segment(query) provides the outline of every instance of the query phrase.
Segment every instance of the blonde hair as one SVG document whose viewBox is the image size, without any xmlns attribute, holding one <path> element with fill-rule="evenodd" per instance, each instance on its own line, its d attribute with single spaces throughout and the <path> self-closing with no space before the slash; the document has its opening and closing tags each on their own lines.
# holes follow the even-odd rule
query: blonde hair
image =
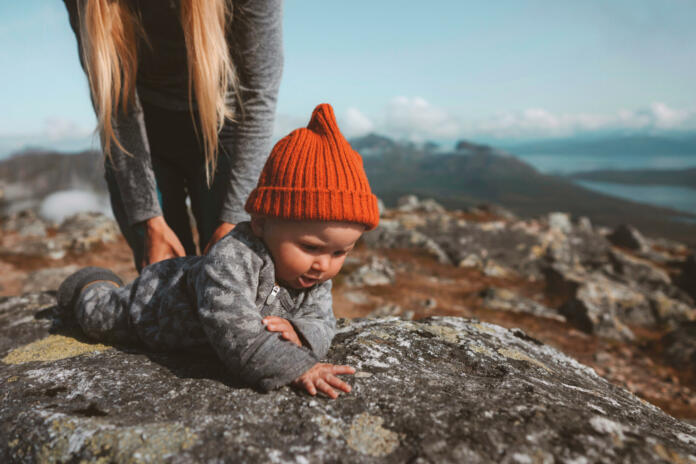
<svg viewBox="0 0 696 464">
<path fill-rule="evenodd" d="M 137 13 L 131 9 L 126 0 L 84 0 L 86 4 L 80 29 L 84 60 L 98 121 L 98 128 L 102 136 L 105 156 L 111 157 L 112 142 L 130 155 L 115 135 L 112 118 L 120 111 L 125 111 L 134 103 L 137 68 L 137 38 L 147 39 Z M 234 113 L 226 104 L 227 89 L 232 86 L 239 102 L 238 83 L 225 36 L 226 26 L 232 13 L 225 0 L 181 0 L 180 17 L 185 39 L 189 80 L 188 97 L 195 129 L 201 132 L 206 164 L 206 176 L 209 184 L 217 165 L 218 134 L 226 118 L 233 119 Z M 196 126 L 192 103 L 194 96 L 197 104 L 199 125 Z"/>
</svg>

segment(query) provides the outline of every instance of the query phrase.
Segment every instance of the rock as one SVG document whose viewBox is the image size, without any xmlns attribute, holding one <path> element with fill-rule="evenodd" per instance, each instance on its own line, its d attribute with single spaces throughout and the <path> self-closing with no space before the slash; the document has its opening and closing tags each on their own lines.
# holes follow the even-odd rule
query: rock
<svg viewBox="0 0 696 464">
<path fill-rule="evenodd" d="M 480 204 L 473 208 L 468 211 L 473 214 L 488 215 L 500 218 L 509 221 L 513 221 L 517 220 L 517 216 L 509 210 L 499 205 L 493 204 Z"/>
<path fill-rule="evenodd" d="M 445 208 L 432 199 L 419 200 L 415 195 L 405 195 L 407 196 L 400 197 L 397 202 L 397 210 L 401 212 L 410 212 L 433 213 L 444 213 L 446 212 Z"/>
<path fill-rule="evenodd" d="M 0 249 L 0 253 L 9 255 L 36 258 L 46 258 L 56 260 L 64 258 L 68 252 L 79 253 L 84 253 L 90 250 L 97 244 L 114 242 L 120 234 L 118 227 L 115 221 L 99 213 L 79 213 L 66 219 L 60 226 L 56 234 L 50 237 L 31 238 L 9 246 L 5 246 Z"/>
<path fill-rule="evenodd" d="M 690 295 L 690 297 L 696 300 L 696 253 L 691 253 L 681 265 L 681 273 L 676 283 L 682 289 Z"/>
<path fill-rule="evenodd" d="M 633 339 L 633 334 L 627 325 L 650 327 L 657 323 L 650 301 L 641 293 L 621 283 L 613 281 L 598 273 L 581 275 L 560 267 L 551 267 L 546 270 L 547 292 L 563 302 L 558 310 L 571 324 L 583 331 L 618 340 Z"/>
<path fill-rule="evenodd" d="M 6 232 L 16 232 L 25 237 L 45 237 L 47 224 L 32 210 L 24 210 L 14 213 L 2 219 L 2 230 Z"/>
<path fill-rule="evenodd" d="M 372 256 L 367 264 L 360 267 L 349 275 L 346 280 L 346 283 L 351 286 L 368 286 L 389 285 L 394 283 L 395 279 L 395 271 L 388 259 L 382 257 Z"/>
<path fill-rule="evenodd" d="M 667 272 L 644 259 L 637 258 L 630 255 L 617 249 L 612 249 L 609 253 L 610 260 L 616 275 L 622 276 L 625 282 L 634 282 L 641 286 L 651 290 L 667 288 L 671 285 L 671 280 Z"/>
<path fill-rule="evenodd" d="M 382 318 L 390 316 L 398 316 L 405 319 L 413 319 L 415 312 L 412 310 L 404 310 L 401 306 L 394 304 L 390 303 L 385 305 L 380 306 L 371 311 L 369 315 L 370 318 Z"/>
<path fill-rule="evenodd" d="M 371 248 L 384 249 L 415 249 L 422 250 L 444 264 L 451 264 L 452 262 L 445 251 L 434 241 L 419 231 L 405 229 L 398 221 L 392 220 L 382 220 L 379 226 L 374 230 L 363 234 L 362 238 L 365 244 Z"/>
<path fill-rule="evenodd" d="M 550 228 L 557 230 L 565 234 L 567 234 L 571 232 L 573 228 L 570 217 L 567 213 L 557 212 L 553 212 L 548 214 L 548 223 Z"/>
<path fill-rule="evenodd" d="M 528 298 L 523 297 L 509 289 L 493 287 L 488 287 L 482 291 L 480 296 L 483 298 L 483 305 L 488 308 L 496 310 L 525 313 L 561 321 L 565 321 L 565 318 L 556 311 Z"/>
<path fill-rule="evenodd" d="M 678 300 L 670 298 L 661 291 L 656 291 L 649 296 L 653 311 L 659 324 L 674 329 L 680 326 L 682 323 L 696 320 L 696 309 Z"/>
<path fill-rule="evenodd" d="M 586 216 L 582 216 L 577 219 L 577 222 L 576 226 L 580 231 L 592 233 L 593 232 L 593 228 L 591 220 L 587 217 Z"/>
<path fill-rule="evenodd" d="M 77 271 L 79 267 L 75 265 L 71 265 L 58 268 L 48 268 L 35 271 L 29 274 L 23 286 L 23 292 L 27 293 L 50 290 L 57 290 L 60 285 L 68 276 Z"/>
<path fill-rule="evenodd" d="M 463 267 L 475 267 L 482 270 L 488 266 L 492 270 L 494 266 L 523 275 L 533 277 L 541 275 L 537 262 L 539 258 L 529 251 L 540 243 L 535 231 L 531 232 L 524 228 L 511 226 L 502 221 L 477 223 L 458 219 L 451 217 L 441 216 L 438 221 L 434 218 L 429 218 L 426 224 L 417 230 L 434 241 L 437 246 L 446 253 L 449 261 Z M 492 264 L 487 265 L 490 259 Z"/>
<path fill-rule="evenodd" d="M 659 342 L 662 349 L 662 354 L 666 361 L 671 364 L 680 369 L 686 369 L 693 373 L 696 368 L 696 322 L 689 322 L 683 324 L 677 329 L 670 332 L 662 337 Z"/>
<path fill-rule="evenodd" d="M 378 211 L 381 218 L 382 214 L 383 215 L 386 210 L 386 207 L 383 201 L 379 198 L 377 200 Z"/>
<path fill-rule="evenodd" d="M 50 305 L 51 296 L 37 294 L 0 300 L 1 391 L 0 414 L 0 462 L 259 462 L 614 462 L 653 463 L 668 458 L 674 462 L 689 462 L 696 454 L 696 428 L 676 419 L 596 375 L 594 371 L 519 331 L 459 318 L 441 317 L 414 322 L 394 318 L 342 321 L 328 357 L 331 362 L 354 365 L 358 372 L 349 380 L 354 390 L 334 401 L 321 397 L 311 397 L 287 386 L 264 395 L 238 385 L 214 356 L 189 353 L 152 353 L 134 349 L 125 350 L 89 343 L 65 334 L 48 334 L 49 320 L 34 318 L 40 302 Z"/>
<path fill-rule="evenodd" d="M 59 233 L 63 234 L 70 250 L 79 253 L 83 253 L 89 250 L 97 244 L 114 242 L 120 234 L 118 227 L 115 221 L 100 213 L 90 212 L 82 212 L 69 217 L 65 219 L 59 228 Z"/>
<path fill-rule="evenodd" d="M 631 226 L 626 224 L 622 224 L 615 229 L 612 233 L 607 236 L 607 239 L 613 244 L 617 246 L 641 252 L 646 252 L 649 248 L 646 240 L 638 230 Z"/>
</svg>

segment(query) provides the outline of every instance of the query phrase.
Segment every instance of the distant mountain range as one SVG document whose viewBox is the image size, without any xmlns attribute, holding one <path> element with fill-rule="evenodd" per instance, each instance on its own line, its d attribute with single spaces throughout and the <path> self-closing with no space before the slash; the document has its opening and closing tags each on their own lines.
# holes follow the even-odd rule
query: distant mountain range
<svg viewBox="0 0 696 464">
<path fill-rule="evenodd" d="M 27 150 L 17 153 L 0 162 L 0 214 L 10 209 L 14 210 L 37 207 L 43 198 L 55 191 L 75 189 L 90 191 L 100 194 L 106 194 L 106 184 L 103 177 L 103 166 L 101 153 L 94 151 L 89 151 L 72 154 L 66 154 L 45 150 Z"/>
<path fill-rule="evenodd" d="M 676 216 L 696 220 L 696 216 L 668 209 L 623 200 L 591 191 L 577 185 L 567 178 L 541 173 L 525 162 L 503 151 L 489 146 L 461 140 L 451 153 L 438 153 L 433 150 L 433 145 L 418 146 L 414 144 L 398 142 L 380 135 L 371 135 L 350 140 L 351 145 L 363 155 L 365 168 L 374 192 L 389 205 L 394 205 L 398 197 L 409 194 L 433 198 L 452 210 L 487 203 L 499 204 L 522 216 L 535 216 L 554 211 L 565 211 L 577 216 L 588 216 L 594 223 L 612 227 L 622 223 L 633 224 L 645 233 L 675 239 L 696 246 L 696 225 L 677 221 Z M 27 204 L 36 203 L 46 195 L 56 190 L 81 188 L 101 193 L 105 192 L 101 163 L 101 155 L 95 152 L 85 152 L 73 155 L 32 151 L 18 154 L 0 163 L 0 187 L 4 192 L 4 202 L 23 201 Z"/>
<path fill-rule="evenodd" d="M 382 139 L 379 144 L 387 147 L 376 157 L 377 149 L 369 145 L 368 140 L 379 140 L 372 136 L 351 141 L 351 145 L 371 149 L 372 155 L 363 159 L 373 191 L 389 205 L 393 205 L 400 196 L 411 193 L 424 197 L 434 198 L 450 209 L 464 208 L 482 203 L 493 203 L 505 206 L 521 216 L 534 216 L 553 211 L 565 211 L 577 216 L 587 216 L 595 223 L 612 227 L 622 223 L 632 224 L 649 234 L 667 237 L 690 243 L 696 243 L 696 225 L 675 221 L 676 217 L 696 219 L 696 216 L 668 209 L 629 201 L 591 191 L 577 185 L 567 178 L 541 173 L 525 162 L 501 150 L 488 146 L 461 140 L 452 153 L 434 154 L 410 144 L 394 143 L 388 147 Z"/>
</svg>

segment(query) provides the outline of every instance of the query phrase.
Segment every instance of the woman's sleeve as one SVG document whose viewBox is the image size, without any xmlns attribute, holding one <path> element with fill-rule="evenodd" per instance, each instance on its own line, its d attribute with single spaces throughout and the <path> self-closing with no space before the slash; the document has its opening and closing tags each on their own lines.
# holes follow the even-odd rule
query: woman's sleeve
<svg viewBox="0 0 696 464">
<path fill-rule="evenodd" d="M 236 103 L 236 97 L 232 88 L 228 93 L 228 105 L 237 108 L 235 122 L 226 121 L 223 131 L 222 149 L 230 158 L 229 184 L 220 217 L 223 222 L 237 223 L 248 218 L 244 210 L 246 198 L 255 186 L 262 168 L 269 154 L 273 129 L 278 91 L 281 79 L 283 63 L 282 36 L 282 0 L 242 0 L 234 2 L 233 18 L 228 37 L 229 48 L 239 81 L 239 91 L 243 106 L 242 112 Z"/>
<path fill-rule="evenodd" d="M 155 176 L 152 168 L 143 112 L 136 90 L 133 103 L 125 113 L 120 113 L 111 120 L 116 138 L 128 153 L 112 141 L 110 163 L 122 199 L 125 206 L 128 223 L 131 225 L 162 214 L 158 199 Z M 70 23 L 77 40 L 80 63 L 85 68 L 79 29 L 78 0 L 64 0 L 68 12 Z M 100 134 L 103 147 L 105 141 L 102 133 Z"/>
</svg>

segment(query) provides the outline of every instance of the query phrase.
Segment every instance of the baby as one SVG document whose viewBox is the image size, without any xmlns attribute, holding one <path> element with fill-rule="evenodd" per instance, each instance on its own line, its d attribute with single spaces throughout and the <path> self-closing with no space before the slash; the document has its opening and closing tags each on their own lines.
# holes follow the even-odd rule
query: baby
<svg viewBox="0 0 696 464">
<path fill-rule="evenodd" d="M 346 257 L 364 231 L 374 229 L 379 221 L 377 199 L 371 192 L 359 154 L 352 150 L 338 129 L 331 106 L 323 103 L 315 109 L 307 127 L 293 131 L 275 145 L 245 206 L 252 220 L 240 223 L 205 255 L 171 259 L 150 265 L 131 283 L 125 286 L 115 274 L 102 268 L 85 268 L 67 278 L 58 289 L 59 309 L 75 316 L 87 336 L 110 343 L 143 344 L 153 350 L 177 350 L 210 345 L 228 368 L 247 384 L 257 386 L 266 391 L 291 383 L 314 395 L 319 391 L 334 399 L 351 388 L 336 375 L 354 373 L 354 368 L 318 362 L 326 355 L 335 331 L 335 320 L 332 309 L 331 280 L 340 270 Z"/>
</svg>

